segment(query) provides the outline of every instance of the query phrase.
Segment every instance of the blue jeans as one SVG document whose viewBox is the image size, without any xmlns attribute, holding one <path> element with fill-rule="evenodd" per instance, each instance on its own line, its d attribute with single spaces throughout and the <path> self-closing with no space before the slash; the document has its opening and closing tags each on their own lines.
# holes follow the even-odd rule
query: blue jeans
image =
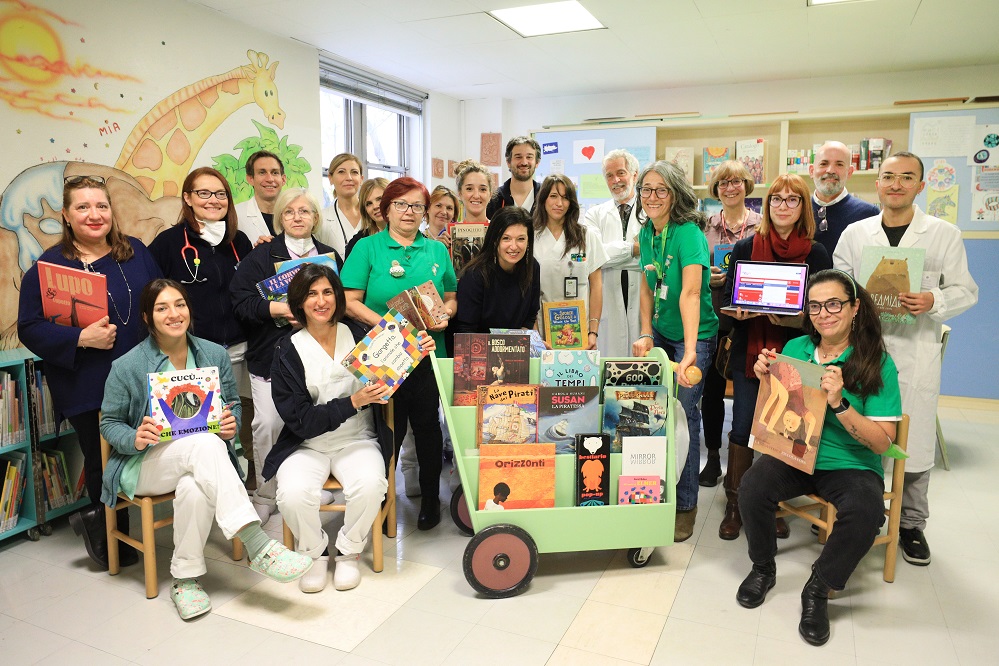
<svg viewBox="0 0 999 666">
<path fill-rule="evenodd" d="M 744 364 L 740 362 L 733 368 L 733 405 L 732 428 L 730 434 L 730 441 L 743 446 L 748 446 L 752 424 L 760 383 L 756 377 L 750 378 L 745 375 Z"/>
<path fill-rule="evenodd" d="M 677 497 L 677 510 L 684 511 L 696 508 L 698 497 L 698 471 L 700 455 L 700 439 L 701 419 L 699 403 L 703 389 L 703 380 L 690 388 L 680 386 L 678 390 L 678 398 L 686 413 L 690 441 L 685 464 L 682 470 L 678 470 Z M 713 335 L 710 339 L 696 341 L 696 365 L 705 377 L 714 359 L 716 339 Z M 685 349 L 683 341 L 668 340 L 657 331 L 653 331 L 654 344 L 665 351 L 670 360 L 679 361 L 683 357 Z"/>
</svg>

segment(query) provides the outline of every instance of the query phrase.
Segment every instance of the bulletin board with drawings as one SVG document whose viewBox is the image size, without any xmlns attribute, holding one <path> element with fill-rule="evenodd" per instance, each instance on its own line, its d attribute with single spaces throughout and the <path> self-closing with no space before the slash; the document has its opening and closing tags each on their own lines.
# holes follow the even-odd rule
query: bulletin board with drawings
<svg viewBox="0 0 999 666">
<path fill-rule="evenodd" d="M 542 147 L 542 157 L 535 178 L 540 181 L 552 173 L 563 173 L 572 179 L 577 188 L 580 205 L 583 210 L 612 198 L 603 177 L 602 162 L 604 154 L 618 148 L 626 149 L 638 158 L 640 170 L 656 159 L 656 127 L 640 127 L 638 128 L 595 129 L 535 132 L 534 137 Z"/>
<path fill-rule="evenodd" d="M 955 223 L 965 232 L 996 232 L 999 239 L 999 108 L 979 108 L 975 109 L 911 113 L 910 121 L 909 144 L 911 152 L 922 158 L 926 171 L 925 178 L 927 185 L 915 201 L 927 213 Z"/>
</svg>

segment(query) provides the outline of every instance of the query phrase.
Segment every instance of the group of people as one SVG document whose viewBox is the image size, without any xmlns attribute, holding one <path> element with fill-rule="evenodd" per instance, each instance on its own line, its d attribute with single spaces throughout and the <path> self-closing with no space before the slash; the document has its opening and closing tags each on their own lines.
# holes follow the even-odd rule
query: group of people
<svg viewBox="0 0 999 666">
<path fill-rule="evenodd" d="M 422 349 L 446 353 L 455 333 L 537 327 L 541 302 L 580 299 L 587 304 L 588 347 L 608 356 L 645 356 L 655 345 L 677 363 L 678 398 L 686 415 L 690 444 L 678 475 L 675 541 L 692 535 L 699 487 L 717 485 L 720 476 L 726 378 L 715 359 L 719 341 L 725 340 L 735 396 L 724 486 L 728 502 L 718 536 L 734 540 L 745 526 L 752 570 L 736 596 L 742 606 L 757 607 L 774 584 L 776 541 L 789 527 L 775 516 L 778 501 L 816 490 L 836 503 L 839 519 L 803 593 L 802 637 L 817 645 L 829 639 L 825 598 L 842 587 L 881 526 L 882 455 L 891 443 L 903 410 L 913 418 L 902 515 L 902 553 L 911 563 L 930 563 L 925 536 L 942 322 L 973 305 L 978 297 L 957 228 L 921 212 L 913 201 L 924 185 L 922 161 L 912 153 L 897 153 L 883 162 L 876 182 L 882 210 L 847 193 L 851 152 L 841 142 L 825 142 L 810 169 L 815 194 L 797 174 L 780 175 L 769 185 L 759 214 L 745 205 L 755 183 L 742 164 L 730 160 L 714 170 L 707 188 L 723 209 L 709 218 L 699 211 L 696 193 L 679 166 L 662 160 L 643 167 L 625 149 L 606 152 L 602 170 L 613 199 L 582 212 L 575 185 L 564 174 L 533 180 L 542 153 L 536 141 L 522 135 L 505 146 L 511 178 L 493 192 L 491 171 L 471 159 L 457 165 L 454 191 L 442 185 L 432 191 L 410 177 L 364 180 L 361 160 L 348 153 L 335 156 L 327 172 L 336 198 L 325 211 L 306 189 L 285 188 L 284 166 L 276 155 L 260 150 L 245 165 L 254 196 L 237 207 L 224 176 L 210 168 L 195 169 L 184 182 L 181 219 L 147 247 L 117 230 L 106 185 L 100 177 L 76 177 L 65 181 L 63 238 L 41 260 L 107 275 L 109 316 L 83 329 L 56 325 L 43 318 L 36 267 L 23 278 L 18 329 L 22 342 L 42 359 L 57 408 L 78 432 L 92 505 L 72 519 L 92 558 L 107 567 L 103 512 L 118 496 L 176 491 L 173 597 L 183 618 L 207 612 L 211 604 L 196 578 L 205 572 L 203 548 L 213 514 L 226 536 L 243 539 L 256 569 L 280 580 L 297 580 L 305 593 L 324 589 L 331 562 L 336 589 L 351 589 L 361 580 L 357 562 L 386 491 L 386 466 L 401 447 L 415 452 L 406 494 L 421 496 L 418 528 L 431 530 L 440 520 L 439 487 L 446 430 L 430 363 L 421 363 L 393 397 L 395 421 L 390 430 L 381 416 L 388 390 L 379 385 L 364 386 L 339 364 L 401 290 L 431 281 L 450 320 L 419 335 Z M 776 352 L 821 365 L 829 405 L 814 475 L 804 475 L 770 457 L 753 463 L 749 434 L 757 392 Z M 159 443 L 149 420 L 145 373 L 204 366 L 220 368 L 225 406 L 221 432 Z M 732 266 L 739 260 L 808 264 L 807 306 L 796 318 L 721 310 L 731 302 L 732 276 L 713 265 L 715 247 L 732 244 Z M 862 249 L 870 244 L 926 248 L 922 291 L 901 295 L 915 326 L 882 324 L 867 291 L 856 280 Z M 481 251 L 456 274 L 450 256 L 450 222 L 489 222 Z M 317 513 L 330 472 L 342 483 L 348 507 L 332 553 Z M 290 283 L 287 303 L 267 301 L 256 288 L 282 261 L 320 255 L 331 261 L 306 264 Z M 244 490 L 232 440 L 246 414 L 251 422 L 252 498 Z M 278 509 L 296 536 L 296 551 L 287 551 L 260 529 Z M 105 471 L 100 464 L 101 433 L 114 449 Z M 702 420 L 708 461 L 698 473 Z M 122 546 L 122 565 L 137 561 L 135 550 Z M 705 381 L 691 383 L 685 370 L 698 367 Z M 119 527 L 128 532 L 127 514 L 120 512 Z"/>
</svg>

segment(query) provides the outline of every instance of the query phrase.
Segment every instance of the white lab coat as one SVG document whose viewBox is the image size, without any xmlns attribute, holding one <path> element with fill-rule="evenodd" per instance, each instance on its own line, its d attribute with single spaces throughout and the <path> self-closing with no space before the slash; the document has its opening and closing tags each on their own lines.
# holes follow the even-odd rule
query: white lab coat
<svg viewBox="0 0 999 666">
<path fill-rule="evenodd" d="M 256 245 L 257 241 L 260 236 L 271 236 L 254 196 L 249 199 L 235 206 L 238 222 L 238 229 L 246 235 L 252 244 Z"/>
<path fill-rule="evenodd" d="M 541 268 L 541 302 L 566 301 L 564 277 L 577 277 L 577 294 L 574 300 L 583 300 L 589 310 L 589 275 L 603 266 L 607 259 L 599 232 L 591 226 L 583 223 L 583 227 L 586 232 L 585 257 L 583 261 L 577 262 L 570 260 L 575 250 L 565 254 L 565 232 L 556 240 L 547 227 L 535 235 L 534 255 Z M 598 333 L 598 341 L 602 334 L 602 328 Z"/>
<path fill-rule="evenodd" d="M 333 204 L 323 210 L 321 225 L 313 234 L 317 240 L 334 248 L 341 257 L 345 257 L 345 249 L 350 240 L 360 231 L 363 223 L 359 221 L 357 227 L 353 226 L 347 216 L 338 206 L 338 200 L 334 200 Z"/>
<path fill-rule="evenodd" d="M 940 342 L 943 322 L 965 311 L 978 301 L 978 287 L 968 269 L 967 257 L 960 230 L 956 226 L 938 218 L 927 215 L 914 205 L 915 212 L 911 223 L 899 243 L 899 247 L 926 249 L 921 291 L 931 291 L 934 297 L 934 305 L 928 313 L 918 316 L 913 324 L 884 324 L 883 333 L 888 350 L 898 369 L 903 412 L 910 417 L 906 472 L 923 472 L 933 467 L 935 454 L 935 424 L 941 377 Z M 834 267 L 856 276 L 860 266 L 864 246 L 890 246 L 882 227 L 880 214 L 848 226 L 839 240 L 833 256 Z"/>
<path fill-rule="evenodd" d="M 645 278 L 640 270 L 639 258 L 632 255 L 632 250 L 641 226 L 637 216 L 637 198 L 631 201 L 632 208 L 627 228 L 626 238 L 622 239 L 622 226 L 617 202 L 612 199 L 591 208 L 587 211 L 584 219 L 586 223 L 600 232 L 607 260 L 602 269 L 603 287 L 603 305 L 599 328 L 598 349 L 602 356 L 631 356 L 631 345 L 640 335 L 640 281 Z M 622 271 L 629 271 L 628 306 L 626 311 L 620 282 Z"/>
</svg>

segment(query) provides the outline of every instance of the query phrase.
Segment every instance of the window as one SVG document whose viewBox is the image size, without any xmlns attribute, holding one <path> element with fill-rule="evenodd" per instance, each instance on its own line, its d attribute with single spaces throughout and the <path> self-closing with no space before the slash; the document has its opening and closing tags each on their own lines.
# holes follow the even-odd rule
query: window
<svg viewBox="0 0 999 666">
<path fill-rule="evenodd" d="M 378 79 L 373 75 L 321 56 L 320 62 L 322 155 L 324 174 L 329 163 L 335 155 L 344 152 L 354 153 L 362 160 L 366 178 L 384 177 L 390 180 L 406 174 L 423 180 L 422 112 L 426 94 L 395 83 Z M 332 191 L 327 180 L 323 178 L 327 206 L 332 202 Z"/>
</svg>

